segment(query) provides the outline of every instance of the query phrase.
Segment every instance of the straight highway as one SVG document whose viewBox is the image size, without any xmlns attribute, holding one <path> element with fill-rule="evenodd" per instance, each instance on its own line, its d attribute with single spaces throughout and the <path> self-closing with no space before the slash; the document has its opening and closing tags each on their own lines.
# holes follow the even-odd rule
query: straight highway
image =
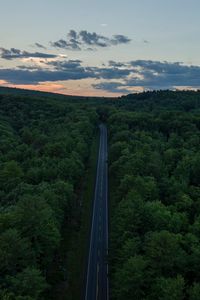
<svg viewBox="0 0 200 300">
<path fill-rule="evenodd" d="M 95 190 L 93 206 L 92 223 L 91 227 L 90 240 L 89 252 L 88 259 L 87 272 L 85 294 L 85 300 L 109 300 L 108 271 L 108 265 L 107 261 L 108 251 L 108 177 L 107 154 L 107 129 L 105 125 L 101 123 L 100 128 L 100 141 L 98 159 Z"/>
</svg>

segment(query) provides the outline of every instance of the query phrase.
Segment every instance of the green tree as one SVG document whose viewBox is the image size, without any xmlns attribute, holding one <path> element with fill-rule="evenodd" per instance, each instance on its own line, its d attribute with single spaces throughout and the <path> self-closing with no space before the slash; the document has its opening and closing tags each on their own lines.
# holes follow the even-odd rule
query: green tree
<svg viewBox="0 0 200 300">
<path fill-rule="evenodd" d="M 25 195 L 18 203 L 15 213 L 15 225 L 20 231 L 23 237 L 27 238 L 30 242 L 37 258 L 40 262 L 42 264 L 46 265 L 50 262 L 53 252 L 58 245 L 60 240 L 60 237 L 52 209 L 50 207 L 43 198 L 36 196 Z"/>
<path fill-rule="evenodd" d="M 146 234 L 145 249 L 146 256 L 150 261 L 152 272 L 158 275 L 163 276 L 161 275 L 168 276 L 173 276 L 179 270 L 183 267 L 186 261 L 186 252 L 182 249 L 181 245 L 183 238 L 181 234 L 177 234 L 171 233 L 165 230 L 151 233 Z"/>
<path fill-rule="evenodd" d="M 145 295 L 146 277 L 146 273 L 147 263 L 143 257 L 141 256 L 135 256 L 129 258 L 120 269 L 118 269 L 115 275 L 114 297 L 114 299 L 119 300 L 128 299 L 126 300 L 136 299 L 134 300 L 139 300 L 143 299 Z"/>
<path fill-rule="evenodd" d="M 189 300 L 196 300 L 200 299 L 200 284 L 195 282 L 194 283 L 192 287 L 190 287 L 189 292 Z"/>
<path fill-rule="evenodd" d="M 34 268 L 28 267 L 14 277 L 8 277 L 8 281 L 11 286 L 11 289 L 17 300 L 18 299 L 33 299 L 35 300 L 40 299 L 41 293 L 47 288 L 47 284 L 45 280 L 40 271 Z"/>
<path fill-rule="evenodd" d="M 164 277 L 157 278 L 155 283 L 152 287 L 153 293 L 152 291 L 152 295 L 147 299 L 168 300 L 183 300 L 184 298 L 184 287 L 185 283 L 184 282 L 184 278 L 180 275 L 176 276 L 178 277 L 172 278 L 162 278 Z"/>
<path fill-rule="evenodd" d="M 27 239 L 21 237 L 19 233 L 16 229 L 9 229 L 5 231 L 0 235 L 0 265 L 1 275 L 5 274 L 14 273 L 14 274 L 19 270 L 26 266 L 28 264 L 33 260 L 33 255 L 31 255 L 31 249 Z"/>
<path fill-rule="evenodd" d="M 9 191 L 13 189 L 19 184 L 22 179 L 23 175 L 23 172 L 19 164 L 15 161 L 10 161 L 5 163 L 4 164 L 2 169 L 0 172 L 0 183 L 1 187 L 7 191 Z"/>
</svg>

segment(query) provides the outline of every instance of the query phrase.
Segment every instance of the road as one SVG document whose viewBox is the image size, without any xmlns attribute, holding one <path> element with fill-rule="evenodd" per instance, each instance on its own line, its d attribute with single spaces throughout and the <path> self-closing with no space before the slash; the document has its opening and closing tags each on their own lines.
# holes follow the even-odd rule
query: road
<svg viewBox="0 0 200 300">
<path fill-rule="evenodd" d="M 93 209 L 92 221 L 90 237 L 90 243 L 88 261 L 86 284 L 85 293 L 85 300 L 109 300 L 108 273 L 108 266 L 107 262 L 108 246 L 108 177 L 107 154 L 107 129 L 105 125 L 101 123 L 100 128 L 100 140 L 98 160 L 96 179 L 95 191 Z"/>
</svg>

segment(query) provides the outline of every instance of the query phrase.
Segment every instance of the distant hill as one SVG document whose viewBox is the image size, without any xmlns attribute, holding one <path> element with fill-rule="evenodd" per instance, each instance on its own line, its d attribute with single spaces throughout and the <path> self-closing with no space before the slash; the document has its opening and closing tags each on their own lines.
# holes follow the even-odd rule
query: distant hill
<svg viewBox="0 0 200 300">
<path fill-rule="evenodd" d="M 51 97 L 53 98 L 58 97 L 61 99 L 66 99 L 73 98 L 73 99 L 88 98 L 86 97 L 75 96 L 69 95 L 64 95 L 56 93 L 45 92 L 39 91 L 14 88 L 4 87 L 0 87 L 0 94 L 15 95 L 31 96 L 44 97 Z"/>
<path fill-rule="evenodd" d="M 118 97 L 118 107 L 125 107 L 129 110 L 144 110 L 146 111 L 161 110 L 165 109 L 170 110 L 181 110 L 188 111 L 200 109 L 200 91 L 171 91 L 168 90 L 164 91 L 150 91 L 142 93 L 136 94 L 131 94 L 124 96 Z"/>
<path fill-rule="evenodd" d="M 171 91 L 167 90 L 161 91 L 151 91 L 139 93 L 130 94 L 119 97 L 102 97 L 80 96 L 66 95 L 54 93 L 22 89 L 4 87 L 0 87 L 0 95 L 10 95 L 23 97 L 24 96 L 32 98 L 51 99 L 64 101 L 71 102 L 86 102 L 92 104 L 100 104 L 113 105 L 119 108 L 120 107 L 130 111 L 137 110 L 147 111 L 160 110 L 174 110 L 174 109 L 183 111 L 200 110 L 200 91 Z"/>
</svg>

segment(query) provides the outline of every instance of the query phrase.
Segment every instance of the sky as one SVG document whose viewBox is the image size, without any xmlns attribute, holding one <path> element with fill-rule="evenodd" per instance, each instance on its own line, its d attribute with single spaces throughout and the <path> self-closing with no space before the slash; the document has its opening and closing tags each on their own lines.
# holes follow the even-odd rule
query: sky
<svg viewBox="0 0 200 300">
<path fill-rule="evenodd" d="M 199 16 L 200 6 L 200 0 L 74 0 L 12 0 L 6 1 L 0 0 L 0 85 L 61 93 L 65 94 L 95 96 L 115 96 L 148 90 L 163 89 L 200 89 L 200 20 Z"/>
</svg>

